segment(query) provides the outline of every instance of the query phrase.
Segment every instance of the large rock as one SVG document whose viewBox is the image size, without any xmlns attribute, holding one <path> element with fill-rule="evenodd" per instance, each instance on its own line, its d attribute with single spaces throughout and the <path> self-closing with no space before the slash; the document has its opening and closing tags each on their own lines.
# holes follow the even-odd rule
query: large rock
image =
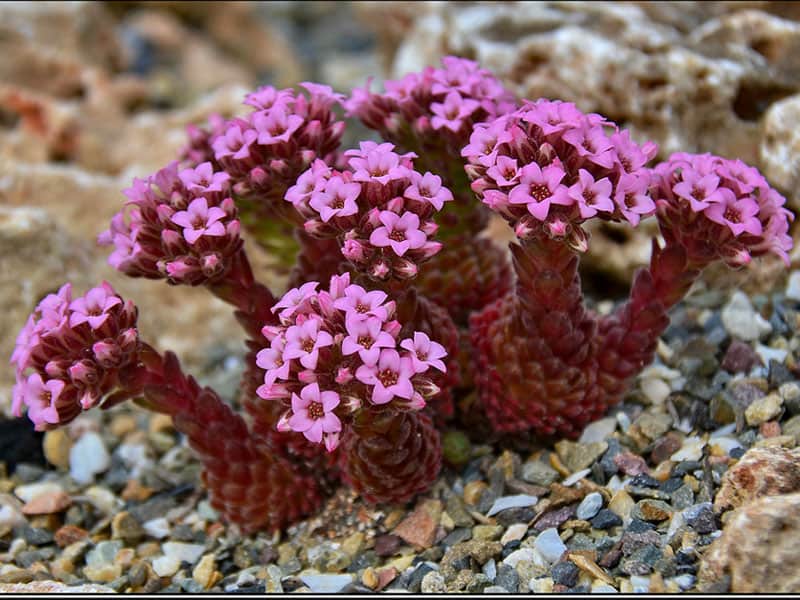
<svg viewBox="0 0 800 600">
<path fill-rule="evenodd" d="M 800 448 L 790 450 L 778 447 L 765 447 L 763 448 L 752 448 L 746 452 L 738 462 L 724 474 L 720 487 L 714 501 L 714 507 L 717 512 L 738 508 L 763 497 L 800 492 Z"/>
<path fill-rule="evenodd" d="M 721 537 L 713 543 L 704 556 L 698 574 L 698 586 L 701 591 L 721 591 L 717 586 L 725 587 L 725 580 L 729 579 L 730 591 L 736 593 L 800 593 L 800 554 L 797 541 L 800 535 L 800 493 L 762 498 L 736 511 L 726 526 Z"/>
</svg>

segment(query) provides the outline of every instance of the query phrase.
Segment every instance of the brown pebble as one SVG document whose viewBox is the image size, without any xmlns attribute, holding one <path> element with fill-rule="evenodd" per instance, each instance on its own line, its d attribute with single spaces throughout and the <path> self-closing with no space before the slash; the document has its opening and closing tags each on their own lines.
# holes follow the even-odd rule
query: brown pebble
<svg viewBox="0 0 800 600">
<path fill-rule="evenodd" d="M 442 511 L 442 503 L 437 500 L 424 500 L 417 505 L 413 512 L 394 528 L 393 533 L 414 547 L 426 549 L 433 545 Z"/>
<path fill-rule="evenodd" d="M 136 418 L 131 415 L 118 415 L 110 422 L 110 431 L 113 436 L 117 438 L 122 439 L 128 434 L 136 430 L 138 426 Z"/>
<path fill-rule="evenodd" d="M 71 496 L 62 491 L 41 493 L 32 499 L 22 507 L 23 514 L 30 515 L 38 515 L 56 513 L 66 510 L 72 503 Z"/>
<path fill-rule="evenodd" d="M 614 585 L 615 581 L 599 566 L 594 562 L 579 554 L 569 553 L 569 559 L 582 570 L 610 585 Z"/>
<path fill-rule="evenodd" d="M 376 590 L 379 584 L 379 580 L 377 575 L 375 571 L 372 567 L 367 567 L 362 575 L 362 583 L 368 588 L 372 590 Z"/>
<path fill-rule="evenodd" d="M 665 461 L 682 447 L 682 441 L 680 436 L 674 432 L 670 432 L 656 441 L 650 454 L 650 459 L 652 463 L 659 464 Z"/>
<path fill-rule="evenodd" d="M 765 438 L 772 438 L 781 435 L 781 427 L 778 421 L 769 421 L 768 422 L 762 423 L 759 427 L 759 433 Z"/>
<path fill-rule="evenodd" d="M 49 463 L 61 469 L 65 470 L 69 469 L 69 455 L 72 443 L 66 430 L 62 429 L 54 429 L 45 433 L 43 441 L 43 450 L 46 458 Z"/>
<path fill-rule="evenodd" d="M 579 487 L 570 487 L 564 486 L 558 483 L 554 483 L 550 485 L 550 490 L 551 494 L 549 498 L 550 502 L 550 508 L 556 508 L 568 504 L 582 500 L 587 495 L 587 490 Z"/>
<path fill-rule="evenodd" d="M 405 510 L 401 509 L 395 509 L 387 515 L 383 522 L 383 526 L 388 530 L 392 529 L 404 518 L 406 514 Z"/>
<path fill-rule="evenodd" d="M 463 498 L 466 503 L 473 506 L 477 505 L 484 490 L 488 488 L 488 485 L 484 482 L 479 480 L 477 481 L 472 481 L 464 486 Z"/>
<path fill-rule="evenodd" d="M 169 433 L 174 431 L 173 418 L 165 414 L 156 414 L 150 417 L 148 429 L 149 433 L 165 432 Z"/>
<path fill-rule="evenodd" d="M 399 574 L 398 570 L 395 567 L 391 566 L 381 570 L 377 573 L 378 583 L 375 591 L 379 591 L 384 588 L 395 579 L 396 579 Z"/>
<path fill-rule="evenodd" d="M 624 473 L 630 476 L 634 476 L 648 472 L 647 463 L 641 456 L 626 451 L 618 454 L 613 458 L 614 464 Z"/>
<path fill-rule="evenodd" d="M 130 479 L 127 483 L 120 496 L 123 500 L 128 501 L 144 502 L 153 494 L 154 490 L 141 484 L 136 479 Z"/>
<path fill-rule="evenodd" d="M 86 530 L 74 525 L 64 525 L 57 530 L 54 535 L 55 542 L 59 547 L 63 548 L 71 544 L 88 538 L 89 534 Z"/>
<path fill-rule="evenodd" d="M 114 516 L 111 523 L 111 538 L 123 540 L 127 542 L 135 542 L 142 538 L 145 533 L 142 527 L 136 519 L 128 511 L 123 511 Z"/>
<path fill-rule="evenodd" d="M 385 557 L 392 556 L 402 544 L 402 541 L 397 535 L 386 534 L 385 535 L 377 536 L 374 541 L 374 549 L 378 557 Z"/>
</svg>

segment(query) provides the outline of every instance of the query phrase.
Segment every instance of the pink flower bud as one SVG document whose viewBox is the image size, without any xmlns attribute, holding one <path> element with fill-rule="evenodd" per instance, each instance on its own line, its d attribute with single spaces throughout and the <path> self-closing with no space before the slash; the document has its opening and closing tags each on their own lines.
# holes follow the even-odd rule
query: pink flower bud
<svg viewBox="0 0 800 600">
<path fill-rule="evenodd" d="M 315 371 L 309 369 L 305 369 L 297 373 L 298 380 L 302 383 L 307 384 L 313 383 L 317 381 L 317 375 Z"/>
<path fill-rule="evenodd" d="M 568 223 L 560 217 L 551 217 L 546 223 L 545 225 L 550 236 L 555 239 L 561 239 L 567 234 Z"/>
<path fill-rule="evenodd" d="M 161 233 L 161 238 L 166 252 L 171 255 L 179 254 L 183 251 L 184 243 L 183 236 L 177 231 L 169 229 L 164 229 Z"/>
<path fill-rule="evenodd" d="M 288 423 L 289 421 L 290 411 L 285 411 L 280 417 L 276 425 L 276 430 L 280 432 L 285 433 L 291 431 L 291 428 Z"/>
<path fill-rule="evenodd" d="M 95 366 L 91 360 L 82 360 L 70 366 L 68 370 L 70 379 L 77 384 L 87 387 L 96 385 L 98 381 L 98 374 Z"/>
<path fill-rule="evenodd" d="M 422 222 L 419 229 L 429 237 L 433 237 L 439 230 L 439 225 L 431 220 L 427 220 Z"/>
<path fill-rule="evenodd" d="M 391 270 L 389 264 L 385 260 L 381 259 L 372 264 L 370 267 L 369 272 L 371 276 L 377 279 L 382 279 L 387 277 Z"/>
<path fill-rule="evenodd" d="M 325 447 L 328 453 L 333 452 L 339 444 L 340 438 L 340 432 L 332 432 L 323 434 Z"/>
<path fill-rule="evenodd" d="M 113 340 L 103 340 L 93 343 L 92 350 L 97 361 L 103 368 L 112 368 L 116 366 L 120 363 L 122 357 L 122 353 L 120 349 Z"/>
<path fill-rule="evenodd" d="M 206 254 L 202 259 L 201 264 L 201 270 L 205 276 L 211 278 L 221 273 L 224 267 L 220 256 L 214 252 L 210 254 Z"/>
<path fill-rule="evenodd" d="M 116 342 L 121 351 L 125 354 L 129 354 L 135 350 L 138 342 L 138 332 L 136 328 L 128 328 L 120 333 L 117 337 Z"/>
<path fill-rule="evenodd" d="M 415 250 L 415 254 L 418 254 L 423 260 L 428 259 L 440 252 L 442 245 L 440 242 L 428 241 L 420 248 Z"/>
<path fill-rule="evenodd" d="M 403 210 L 404 204 L 404 199 L 401 197 L 396 197 L 389 200 L 386 204 L 386 210 L 388 210 L 399 214 Z"/>
<path fill-rule="evenodd" d="M 309 149 L 303 149 L 300 153 L 302 164 L 305 166 L 310 165 L 317 157 L 316 151 Z"/>
<path fill-rule="evenodd" d="M 356 240 L 345 240 L 342 249 L 342 255 L 349 260 L 355 263 L 359 263 L 365 260 L 366 256 L 366 253 L 364 244 Z"/>
<path fill-rule="evenodd" d="M 255 167 L 250 171 L 249 175 L 249 179 L 256 185 L 260 187 L 266 187 L 269 183 L 270 177 L 266 170 L 261 167 Z"/>
<path fill-rule="evenodd" d="M 399 258 L 395 260 L 394 271 L 398 276 L 404 279 L 414 278 L 418 272 L 418 266 L 413 262 L 403 258 Z"/>
<path fill-rule="evenodd" d="M 327 228 L 326 224 L 320 219 L 316 218 L 317 219 L 310 219 L 304 222 L 303 226 L 306 232 L 313 236 L 318 236 L 322 234 Z"/>
<path fill-rule="evenodd" d="M 335 380 L 337 384 L 344 385 L 350 382 L 354 377 L 351 369 L 344 367 L 338 369 Z"/>
<path fill-rule="evenodd" d="M 362 402 L 360 398 L 356 396 L 352 395 L 348 395 L 341 398 L 341 403 L 349 413 L 354 413 L 362 407 Z"/>
<path fill-rule="evenodd" d="M 383 330 L 391 335 L 395 340 L 399 336 L 402 326 L 399 321 L 393 320 L 384 324 Z"/>
</svg>

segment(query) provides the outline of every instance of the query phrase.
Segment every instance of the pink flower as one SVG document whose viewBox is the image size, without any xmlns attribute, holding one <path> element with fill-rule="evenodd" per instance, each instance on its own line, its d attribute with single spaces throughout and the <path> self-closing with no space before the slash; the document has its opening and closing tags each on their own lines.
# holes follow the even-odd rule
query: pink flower
<svg viewBox="0 0 800 600">
<path fill-rule="evenodd" d="M 249 105 L 259 110 L 268 110 L 277 105 L 285 106 L 293 97 L 292 91 L 287 89 L 279 90 L 271 86 L 264 86 L 259 88 L 245 97 L 244 104 Z"/>
<path fill-rule="evenodd" d="M 388 143 L 383 143 L 379 145 L 373 142 L 360 142 L 360 151 L 352 150 L 346 152 L 345 156 L 350 157 L 348 163 L 354 171 L 353 180 L 364 182 L 375 181 L 385 185 L 390 181 L 406 178 L 410 170 L 401 164 L 401 157 L 393 151 L 395 145 Z"/>
<path fill-rule="evenodd" d="M 298 130 L 305 120 L 301 117 L 294 114 L 290 114 L 288 108 L 284 105 L 277 105 L 266 111 L 255 112 L 251 116 L 251 121 L 258 134 L 257 140 L 260 145 L 271 145 L 283 142 L 287 142 L 293 133 Z"/>
<path fill-rule="evenodd" d="M 295 185 L 289 187 L 285 195 L 285 200 L 290 202 L 296 206 L 310 199 L 312 193 L 323 190 L 326 183 L 331 174 L 331 169 L 324 161 L 317 159 L 312 164 L 311 168 L 307 170 L 298 177 Z"/>
<path fill-rule="evenodd" d="M 551 204 L 570 205 L 572 200 L 567 193 L 567 187 L 560 184 L 565 175 L 564 169 L 553 165 L 541 169 L 537 163 L 530 163 L 522 168 L 519 173 L 521 183 L 512 189 L 508 196 L 510 204 L 526 204 L 530 213 L 539 220 L 544 220 L 547 216 Z"/>
<path fill-rule="evenodd" d="M 311 193 L 309 205 L 320 213 L 323 222 L 328 222 L 333 216 L 347 216 L 357 214 L 359 210 L 356 200 L 361 192 L 361 184 L 353 182 L 347 184 L 341 176 L 335 176 L 327 181 L 323 191 L 318 190 Z"/>
<path fill-rule="evenodd" d="M 401 342 L 401 347 L 409 351 L 412 364 L 415 372 L 420 373 L 427 371 L 429 367 L 433 367 L 442 372 L 446 372 L 446 368 L 444 363 L 441 359 L 447 356 L 447 352 L 441 344 L 431 341 L 428 335 L 422 332 L 415 332 L 413 339 L 406 339 Z"/>
<path fill-rule="evenodd" d="M 378 360 L 381 348 L 395 348 L 395 340 L 389 333 L 382 331 L 383 321 L 375 317 L 369 317 L 363 320 L 347 320 L 347 335 L 342 342 L 342 354 L 347 356 L 358 352 L 360 358 L 368 366 L 374 365 Z"/>
<path fill-rule="evenodd" d="M 707 218 L 721 225 L 728 227 L 735 237 L 745 232 L 755 236 L 761 235 L 763 231 L 762 225 L 758 217 L 759 211 L 758 203 L 753 199 L 749 197 L 742 198 L 737 200 L 733 192 L 727 189 L 723 189 L 724 194 L 721 202 L 711 204 L 702 212 Z"/>
<path fill-rule="evenodd" d="M 519 172 L 516 159 L 506 156 L 498 156 L 495 164 L 487 169 L 487 174 L 495 181 L 498 186 L 512 186 L 516 184 L 519 178 Z"/>
<path fill-rule="evenodd" d="M 600 166 L 607 168 L 612 168 L 614 163 L 613 145 L 600 127 L 580 127 L 565 132 L 563 136 L 564 141 L 565 141 L 574 147 L 579 155 Z"/>
<path fill-rule="evenodd" d="M 212 147 L 215 153 L 216 160 L 219 160 L 230 156 L 236 160 L 250 158 L 250 147 L 256 140 L 258 136 L 257 132 L 245 126 L 238 122 L 232 122 L 227 127 L 224 134 L 216 138 L 212 143 Z"/>
<path fill-rule="evenodd" d="M 186 211 L 179 211 L 172 215 L 171 219 L 173 223 L 183 227 L 183 236 L 190 244 L 194 244 L 203 235 L 220 237 L 225 235 L 225 226 L 219 221 L 226 216 L 225 211 L 216 206 L 209 208 L 205 196 L 192 200 Z"/>
<path fill-rule="evenodd" d="M 483 166 L 488 167 L 492 166 L 497 158 L 498 146 L 511 140 L 511 134 L 507 127 L 508 118 L 504 117 L 500 117 L 488 125 L 479 124 L 475 126 L 469 140 L 469 144 L 464 147 L 461 151 L 461 156 L 465 157 Z"/>
<path fill-rule="evenodd" d="M 338 309 L 346 312 L 347 319 L 363 320 L 371 316 L 377 317 L 382 321 L 386 321 L 388 314 L 387 308 L 383 304 L 387 297 L 387 294 L 378 290 L 367 292 L 363 287 L 353 284 L 344 289 L 344 295 L 334 301 L 334 306 Z"/>
<path fill-rule="evenodd" d="M 323 321 L 318 317 L 313 315 L 301 324 L 290 326 L 286 331 L 285 335 L 286 343 L 282 357 L 284 361 L 299 358 L 301 365 L 309 369 L 315 370 L 319 356 L 319 349 L 333 344 L 333 337 L 327 332 L 319 328 Z"/>
<path fill-rule="evenodd" d="M 185 186 L 188 191 L 196 194 L 200 194 L 208 192 L 222 192 L 230 177 L 229 173 L 221 172 L 214 173 L 213 168 L 210 162 L 204 162 L 193 169 L 189 168 L 181 171 L 178 176 Z"/>
<path fill-rule="evenodd" d="M 542 99 L 536 102 L 525 105 L 524 110 L 521 115 L 524 120 L 537 126 L 545 137 L 560 134 L 570 129 L 581 127 L 584 116 L 573 103 Z"/>
<path fill-rule="evenodd" d="M 293 392 L 291 400 L 292 414 L 288 421 L 288 425 L 292 430 L 303 433 L 307 440 L 316 443 L 321 443 L 324 434 L 338 434 L 342 429 L 341 420 L 332 412 L 340 403 L 339 394 L 333 391 L 320 391 L 318 383 L 312 383 L 302 388 L 299 396 Z"/>
<path fill-rule="evenodd" d="M 614 204 L 611 199 L 612 187 L 610 180 L 605 177 L 596 182 L 589 172 L 584 169 L 579 169 L 579 181 L 572 185 L 568 191 L 569 196 L 577 202 L 581 217 L 585 219 L 595 216 L 598 211 L 609 212 L 614 212 Z"/>
<path fill-rule="evenodd" d="M 613 145 L 617 155 L 617 161 L 626 173 L 631 173 L 640 170 L 649 161 L 654 158 L 658 150 L 658 146 L 650 140 L 641 146 L 632 140 L 631 140 L 629 131 L 625 130 L 611 135 L 610 140 Z"/>
<path fill-rule="evenodd" d="M 409 357 L 401 357 L 395 349 L 383 349 L 376 365 L 361 365 L 356 372 L 356 378 L 364 384 L 374 386 L 371 401 L 375 404 L 385 404 L 389 402 L 396 396 L 407 400 L 411 399 L 414 393 L 414 388 L 410 380 L 414 373 L 414 368 Z"/>
<path fill-rule="evenodd" d="M 286 292 L 282 298 L 271 308 L 273 314 L 280 310 L 279 317 L 282 319 L 290 319 L 295 312 L 303 309 L 307 306 L 305 303 L 316 295 L 316 287 L 320 284 L 317 282 L 308 282 L 298 288 L 294 288 Z"/>
<path fill-rule="evenodd" d="M 108 283 L 104 282 L 101 286 L 93 288 L 87 292 L 85 296 L 80 297 L 74 300 L 69 304 L 69 308 L 72 312 L 69 319 L 70 327 L 74 327 L 80 323 L 87 322 L 92 329 L 99 329 L 109 317 L 108 311 L 113 307 L 122 303 L 120 298 L 116 295 L 111 287 Z"/>
<path fill-rule="evenodd" d="M 45 382 L 38 373 L 33 373 L 28 378 L 23 387 L 23 400 L 28 409 L 28 416 L 35 425 L 36 430 L 42 430 L 46 424 L 58 424 L 60 420 L 56 407 L 56 403 L 65 386 L 65 382 L 59 379 L 50 379 Z M 16 409 L 22 410 L 19 404 Z M 22 414 L 15 413 L 18 417 Z"/>
<path fill-rule="evenodd" d="M 620 177 L 614 197 L 614 200 L 622 215 L 626 219 L 634 226 L 638 225 L 641 217 L 652 214 L 655 210 L 655 204 L 651 198 L 647 195 L 648 187 L 648 177 L 631 174 L 625 174 Z"/>
<path fill-rule="evenodd" d="M 277 336 L 272 339 L 270 348 L 265 348 L 258 352 L 256 359 L 257 366 L 265 370 L 264 383 L 270 386 L 278 378 L 285 380 L 289 379 L 290 367 L 290 362 L 284 360 L 283 355 L 286 345 L 285 337 Z"/>
<path fill-rule="evenodd" d="M 689 201 L 692 210 L 696 212 L 700 212 L 711 204 L 723 201 L 722 189 L 719 187 L 720 179 L 717 175 L 713 174 L 702 175 L 695 171 L 687 169 L 682 172 L 682 181 L 674 185 L 672 189 L 677 196 Z"/>
<path fill-rule="evenodd" d="M 421 202 L 428 202 L 438 211 L 442 209 L 445 202 L 452 201 L 453 197 L 452 192 L 442 185 L 441 177 L 428 172 L 423 175 L 415 171 L 411 171 L 411 185 L 404 191 L 404 197 Z"/>
<path fill-rule="evenodd" d="M 427 240 L 426 234 L 419 230 L 420 224 L 419 217 L 411 212 L 405 212 L 402 216 L 390 211 L 381 211 L 379 219 L 383 226 L 376 229 L 371 233 L 369 240 L 372 245 L 379 247 L 390 246 L 398 256 L 402 256 L 410 249 L 421 248 Z"/>
<path fill-rule="evenodd" d="M 449 92 L 445 98 L 444 103 L 431 102 L 430 109 L 435 116 L 431 119 L 431 125 L 436 130 L 443 128 L 447 128 L 454 132 L 458 132 L 461 128 L 465 119 L 478 109 L 480 105 L 478 101 L 470 99 L 465 99 L 456 91 L 454 90 Z"/>
</svg>

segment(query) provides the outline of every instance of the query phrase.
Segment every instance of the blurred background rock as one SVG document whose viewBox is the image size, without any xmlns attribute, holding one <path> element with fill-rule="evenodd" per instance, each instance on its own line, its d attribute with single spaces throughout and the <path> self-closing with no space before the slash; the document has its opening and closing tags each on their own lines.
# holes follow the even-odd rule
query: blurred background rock
<svg viewBox="0 0 800 600">
<path fill-rule="evenodd" d="M 106 252 L 93 242 L 122 204 L 121 188 L 175 159 L 188 123 L 203 123 L 213 111 L 229 116 L 241 111 L 243 94 L 261 84 L 289 87 L 305 80 L 320 81 L 345 94 L 374 75 L 376 83 L 426 66 L 451 53 L 472 58 L 493 71 L 521 98 L 552 97 L 574 102 L 584 111 L 598 111 L 630 129 L 638 140 L 655 139 L 664 158 L 673 151 L 708 152 L 740 158 L 759 167 L 796 209 L 800 202 L 800 6 L 792 2 L 285 2 L 0 2 L 0 306 L 0 356 L 9 357 L 18 331 L 37 302 L 69 279 L 81 290 L 104 278 L 140 305 L 142 334 L 162 349 L 173 348 L 192 371 L 211 374 L 223 357 L 241 354 L 241 338 L 228 308 L 203 291 L 122 277 L 105 264 Z M 594 228 L 593 257 L 584 262 L 587 270 L 603 277 L 589 280 L 603 295 L 622 292 L 634 268 L 648 260 L 651 229 L 638 232 L 612 226 Z M 710 288 L 743 285 L 749 291 L 770 289 L 783 274 L 782 267 L 766 264 L 734 279 L 719 271 L 706 278 Z M 9 407 L 13 371 L 0 366 L 0 409 Z M 353 126 L 345 139 L 348 146 L 369 132 Z M 269 261 L 252 248 L 254 264 L 264 267 Z M 499 226 L 497 237 L 509 239 L 505 226 Z M 282 281 L 270 281 L 280 293 Z"/>
</svg>

